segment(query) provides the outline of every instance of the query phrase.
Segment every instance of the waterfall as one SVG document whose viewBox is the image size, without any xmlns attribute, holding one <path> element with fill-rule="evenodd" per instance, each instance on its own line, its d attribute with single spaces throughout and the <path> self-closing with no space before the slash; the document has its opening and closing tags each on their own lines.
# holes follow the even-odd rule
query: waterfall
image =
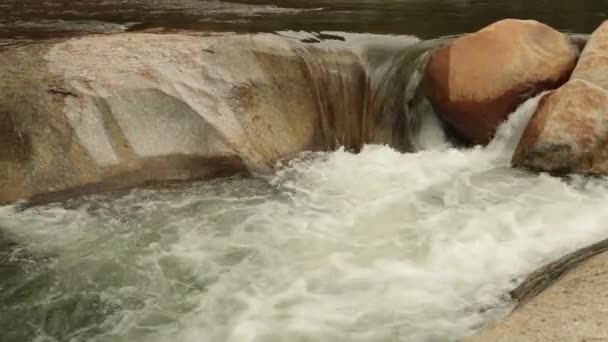
<svg viewBox="0 0 608 342">
<path fill-rule="evenodd" d="M 310 88 L 313 89 L 316 104 L 317 126 L 317 135 L 321 143 L 321 149 L 332 150 L 342 146 L 349 150 L 358 151 L 366 144 L 385 144 L 403 152 L 410 152 L 447 145 L 447 138 L 442 124 L 423 93 L 421 80 L 428 52 L 439 45 L 445 43 L 450 38 L 445 38 L 404 45 L 377 42 L 373 45 L 364 44 L 346 47 L 359 56 L 359 63 L 346 63 L 330 53 L 319 54 L 317 49 L 299 49 L 297 54 L 302 58 Z"/>
</svg>

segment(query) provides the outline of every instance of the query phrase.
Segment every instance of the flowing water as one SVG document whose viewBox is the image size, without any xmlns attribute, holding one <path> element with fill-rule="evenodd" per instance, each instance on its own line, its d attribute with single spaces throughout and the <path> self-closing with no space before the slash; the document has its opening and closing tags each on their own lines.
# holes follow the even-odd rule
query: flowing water
<svg viewBox="0 0 608 342">
<path fill-rule="evenodd" d="M 242 177 L 168 189 L 135 190 L 126 194 L 102 195 L 42 207 L 12 206 L 0 208 L 3 253 L 0 257 L 0 324 L 3 341 L 214 341 L 237 342 L 320 341 L 457 341 L 511 307 L 507 295 L 532 269 L 569 251 L 607 236 L 608 183 L 600 179 L 562 179 L 509 169 L 509 157 L 539 98 L 527 102 L 502 126 L 496 139 L 486 148 L 456 149 L 444 144 L 420 153 L 402 154 L 383 146 L 368 146 L 358 155 L 340 150 L 332 153 L 308 153 L 283 164 L 278 174 L 268 177 Z"/>
<path fill-rule="evenodd" d="M 509 159 L 528 119 L 540 98 L 526 102 L 503 126 L 488 148 L 458 149 L 449 145 L 435 119 L 422 115 L 412 146 L 425 151 L 403 155 L 386 146 L 368 145 L 358 155 L 342 150 L 325 153 L 305 153 L 281 164 L 276 175 L 231 178 L 161 189 L 145 189 L 74 199 L 66 202 L 32 207 L 25 203 L 0 208 L 0 342 L 38 341 L 311 342 L 434 342 L 457 341 L 471 334 L 487 322 L 508 312 L 511 306 L 508 295 L 533 269 L 570 251 L 608 237 L 608 183 L 605 179 L 559 178 L 510 169 Z M 232 31 L 325 30 L 417 35 L 424 38 L 470 31 L 502 17 L 538 18 L 564 31 L 588 33 L 607 16 L 608 1 L 429 0 L 345 1 L 313 0 L 257 1 L 158 0 L 47 0 L 4 0 L 0 5 L 0 46 L 59 36 L 144 30 L 225 30 Z M 394 88 L 388 81 L 385 96 Z"/>
</svg>

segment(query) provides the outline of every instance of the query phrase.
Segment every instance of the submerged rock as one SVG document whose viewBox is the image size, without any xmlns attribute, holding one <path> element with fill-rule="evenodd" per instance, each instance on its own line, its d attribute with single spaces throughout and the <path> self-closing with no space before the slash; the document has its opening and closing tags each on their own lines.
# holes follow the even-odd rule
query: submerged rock
<svg viewBox="0 0 608 342">
<path fill-rule="evenodd" d="M 125 34 L 91 36 L 19 47 L 0 52 L 0 144 L 0 203 L 26 198 L 52 199 L 68 197 L 81 192 L 101 191 L 152 182 L 200 179 L 243 172 L 270 172 L 277 160 L 305 150 L 330 150 L 342 145 L 355 151 L 365 143 L 383 143 L 403 149 L 407 146 L 395 146 L 406 132 L 393 130 L 395 119 L 379 118 L 380 111 L 369 112 L 368 77 L 360 49 L 349 41 L 336 40 L 307 44 L 296 38 L 267 34 L 252 35 L 220 34 L 202 35 L 129 33 Z M 410 37 L 401 37 L 398 44 L 399 50 L 418 41 Z"/>
<path fill-rule="evenodd" d="M 606 321 L 608 314 L 608 298 L 606 291 L 608 284 L 608 239 L 588 247 L 577 251 L 543 267 L 532 274 L 512 295 L 518 304 L 514 312 L 507 318 L 489 325 L 476 336 L 466 340 L 468 342 L 509 342 L 574 341 L 608 341 L 608 325 Z"/>
<path fill-rule="evenodd" d="M 430 55 L 425 74 L 425 81 L 428 94 L 434 106 L 443 118 L 448 123 L 469 142 L 479 144 L 487 144 L 493 136 L 496 129 L 518 105 L 544 90 L 557 88 L 567 80 L 576 62 L 578 51 L 567 36 L 542 23 L 531 21 L 509 19 L 497 22 L 475 33 L 465 35 L 456 39 L 452 43 L 437 49 Z"/>
<path fill-rule="evenodd" d="M 569 82 L 543 99 L 524 132 L 513 157 L 512 164 L 517 167 L 524 167 L 534 170 L 562 174 L 572 173 L 598 175 L 608 174 L 608 21 L 594 32 L 584 50 Z"/>
</svg>

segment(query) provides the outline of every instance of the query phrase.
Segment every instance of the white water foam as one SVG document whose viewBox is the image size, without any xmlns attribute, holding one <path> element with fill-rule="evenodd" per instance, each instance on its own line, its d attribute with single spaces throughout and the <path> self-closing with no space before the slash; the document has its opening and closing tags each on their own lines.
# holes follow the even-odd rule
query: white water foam
<svg viewBox="0 0 608 342">
<path fill-rule="evenodd" d="M 215 341 L 236 342 L 314 341 L 457 341 L 493 317 L 506 312 L 505 294 L 533 269 L 570 251 L 608 236 L 608 212 L 602 209 L 608 204 L 608 184 L 602 180 L 575 179 L 568 182 L 548 175 L 535 175 L 509 168 L 510 156 L 527 121 L 539 101 L 537 97 L 523 105 L 503 126 L 489 147 L 464 150 L 449 148 L 404 155 L 384 146 L 367 146 L 358 156 L 344 151 L 306 155 L 285 165 L 270 180 L 230 180 L 196 186 L 189 190 L 137 191 L 113 201 L 93 200 L 72 210 L 53 205 L 21 212 L 11 207 L 0 209 L 0 226 L 32 253 L 52 255 L 51 269 L 57 277 L 43 300 L 93 293 L 106 309 L 96 322 L 69 330 L 38 322 L 38 335 L 73 341 Z"/>
</svg>

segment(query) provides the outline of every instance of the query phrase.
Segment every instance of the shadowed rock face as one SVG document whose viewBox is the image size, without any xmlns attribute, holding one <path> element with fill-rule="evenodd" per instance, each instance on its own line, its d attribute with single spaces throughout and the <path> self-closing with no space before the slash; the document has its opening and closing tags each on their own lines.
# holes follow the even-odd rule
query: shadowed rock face
<svg viewBox="0 0 608 342">
<path fill-rule="evenodd" d="M 389 69 L 391 61 L 377 61 L 364 41 L 377 41 L 377 37 L 348 41 L 341 37 L 330 42 L 314 37 L 314 44 L 302 43 L 304 39 L 267 34 L 253 35 L 216 34 L 207 36 L 142 34 L 120 34 L 86 37 L 14 48 L 0 53 L 0 103 L 2 151 L 0 155 L 0 202 L 9 202 L 24 198 L 46 200 L 65 198 L 78 193 L 113 189 L 152 182 L 201 179 L 243 172 L 270 172 L 276 161 L 304 150 L 330 150 L 340 146 L 357 151 L 365 143 L 388 144 L 402 150 L 411 150 L 403 100 L 395 100 L 371 90 L 372 85 L 404 91 L 409 77 L 401 73 L 398 78 L 373 83 L 371 75 Z M 416 42 L 412 37 L 396 37 L 384 47 L 394 53 Z M 401 107 L 397 113 L 389 109 Z M 389 88 L 386 82 L 396 82 Z"/>
<path fill-rule="evenodd" d="M 5 161 L 11 160 L 22 161 L 28 158 L 31 152 L 31 146 L 29 137 L 24 134 L 24 128 L 19 126 L 17 121 L 13 117 L 13 115 L 6 113 L 0 113 L 0 146 L 3 146 L 0 150 L 0 160 Z"/>
<path fill-rule="evenodd" d="M 512 162 L 514 166 L 560 174 L 575 173 L 579 174 L 602 175 L 608 174 L 608 92 L 608 22 L 604 22 L 593 34 L 583 52 L 569 82 L 545 98 L 530 121 L 514 154 Z"/>
<path fill-rule="evenodd" d="M 578 52 L 567 36 L 539 22 L 508 19 L 497 22 L 475 33 L 460 37 L 450 44 L 438 49 L 431 54 L 425 73 L 425 81 L 430 99 L 442 117 L 465 139 L 474 144 L 487 144 L 492 138 L 496 129 L 519 104 L 544 90 L 556 88 L 566 81 L 575 65 Z"/>
</svg>

